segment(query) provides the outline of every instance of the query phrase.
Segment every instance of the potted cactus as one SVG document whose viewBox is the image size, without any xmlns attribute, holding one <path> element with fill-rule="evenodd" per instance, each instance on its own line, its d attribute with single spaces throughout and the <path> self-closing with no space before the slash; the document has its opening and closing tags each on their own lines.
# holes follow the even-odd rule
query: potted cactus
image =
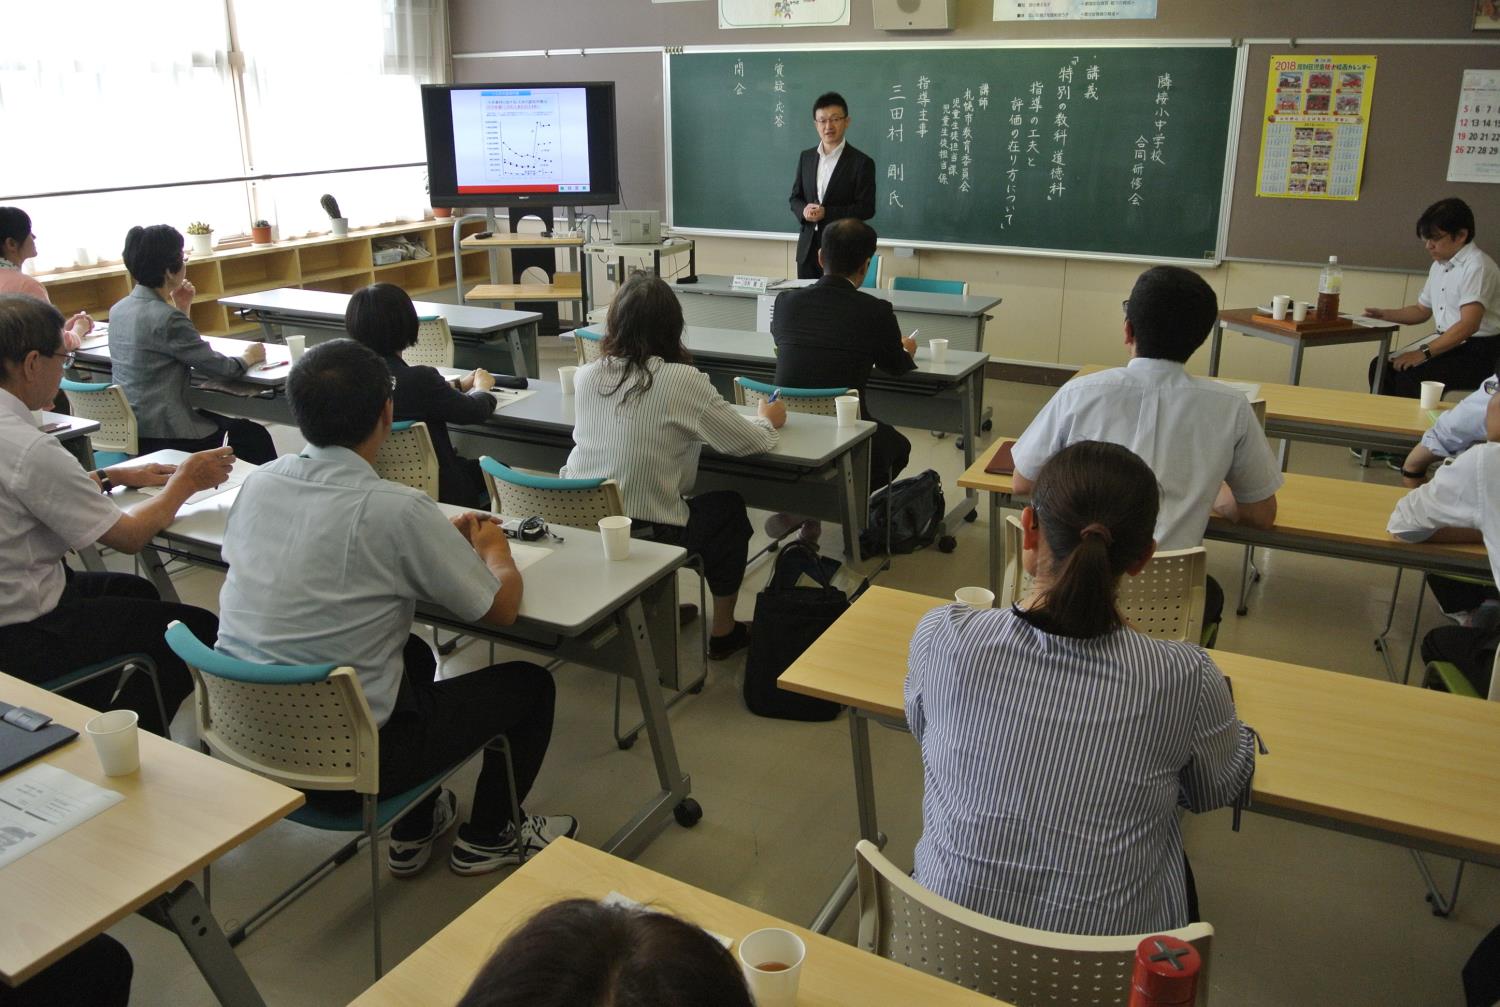
<svg viewBox="0 0 1500 1007">
<path fill-rule="evenodd" d="M 256 245 L 267 245 L 272 243 L 272 227 L 269 221 L 265 219 L 258 219 L 252 223 L 251 233 L 252 243 Z"/>
<path fill-rule="evenodd" d="M 212 254 L 213 229 L 210 224 L 200 221 L 194 221 L 187 226 L 186 231 L 191 243 L 192 253 L 199 256 L 204 256 Z"/>
</svg>

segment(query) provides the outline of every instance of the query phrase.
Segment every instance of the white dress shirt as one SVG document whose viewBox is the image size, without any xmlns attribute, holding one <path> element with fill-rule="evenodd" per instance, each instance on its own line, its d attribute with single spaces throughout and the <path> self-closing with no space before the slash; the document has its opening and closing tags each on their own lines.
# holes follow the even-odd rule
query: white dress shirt
<svg viewBox="0 0 1500 1007">
<path fill-rule="evenodd" d="M 1445 528 L 1479 529 L 1488 553 L 1493 578 L 1500 584 L 1500 443 L 1484 443 L 1473 447 L 1439 468 L 1431 481 L 1411 491 L 1399 501 L 1388 522 L 1388 532 L 1405 541 L 1418 542 L 1427 540 L 1435 531 Z"/>
<path fill-rule="evenodd" d="M 1174 550 L 1200 546 L 1220 484 L 1227 482 L 1237 502 L 1250 504 L 1270 498 L 1284 482 L 1279 466 L 1244 394 L 1226 384 L 1189 375 L 1184 365 L 1164 359 L 1134 358 L 1126 366 L 1075 378 L 1060 387 L 1012 449 L 1016 473 L 1035 481 L 1045 463 L 1060 449 L 1080 441 L 1103 441 L 1123 446 L 1142 458 L 1157 476 L 1162 490 L 1155 536 L 1160 550 Z"/>
<path fill-rule="evenodd" d="M 1460 320 L 1462 306 L 1469 303 L 1480 303 L 1485 311 L 1478 329 L 1471 338 L 1491 337 L 1500 334 L 1500 270 L 1492 259 L 1471 242 L 1446 262 L 1435 262 L 1431 265 L 1428 278 L 1419 297 L 1419 303 L 1432 310 L 1435 330 L 1441 334 Z"/>
<path fill-rule="evenodd" d="M 818 199 L 819 204 L 823 204 L 829 182 L 848 141 L 842 141 L 833 151 L 823 154 L 821 142 L 818 147 L 819 160 L 816 179 Z"/>
<path fill-rule="evenodd" d="M 122 513 L 56 438 L 38 430 L 26 405 L 10 392 L 0 388 L 0 529 L 0 627 L 31 622 L 56 608 L 66 583 L 61 563 L 65 553 L 94 543 L 122 517 Z"/>
<path fill-rule="evenodd" d="M 649 359 L 653 382 L 648 392 L 625 399 L 634 377 L 611 395 L 604 394 L 618 385 L 625 366 L 618 358 L 604 357 L 580 368 L 575 377 L 574 446 L 560 474 L 563 478 L 612 479 L 618 481 L 625 511 L 631 518 L 685 527 L 690 513 L 683 499 L 694 488 L 701 445 L 706 443 L 723 454 L 741 456 L 761 453 L 774 447 L 779 437 L 768 419 L 742 415 L 718 393 L 705 374 L 689 364 L 667 363 L 657 356 Z"/>
<path fill-rule="evenodd" d="M 1471 446 L 1487 439 L 1485 416 L 1489 402 L 1495 390 L 1495 379 L 1491 378 L 1479 389 L 1472 392 L 1450 409 L 1440 413 L 1433 426 L 1422 436 L 1420 444 L 1438 457 L 1451 457 L 1459 454 Z"/>
<path fill-rule="evenodd" d="M 500 583 L 439 508 L 422 491 L 380 479 L 366 460 L 346 448 L 308 446 L 301 455 L 286 455 L 248 475 L 229 513 L 222 551 L 229 568 L 220 596 L 219 651 L 235 658 L 262 663 L 350 665 L 356 672 L 377 724 L 383 726 L 394 709 L 404 669 L 402 655 L 418 599 L 438 604 L 465 621 L 475 621 L 490 609 Z"/>
</svg>

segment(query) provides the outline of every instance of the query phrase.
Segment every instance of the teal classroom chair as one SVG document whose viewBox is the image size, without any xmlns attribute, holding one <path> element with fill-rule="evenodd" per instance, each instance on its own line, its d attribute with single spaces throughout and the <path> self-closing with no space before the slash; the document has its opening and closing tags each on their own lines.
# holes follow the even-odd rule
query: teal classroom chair
<svg viewBox="0 0 1500 1007">
<path fill-rule="evenodd" d="M 121 463 L 139 454 L 137 421 L 132 409 L 121 388 L 111 383 L 87 383 L 63 379 L 60 385 L 67 396 L 74 415 L 99 422 L 100 429 L 88 437 L 93 450 L 95 468 L 104 468 Z"/>
<path fill-rule="evenodd" d="M 373 467 L 380 478 L 419 489 L 436 502 L 439 498 L 439 464 L 427 425 L 420 421 L 399 421 L 392 424 L 390 434 L 377 453 Z"/>
<path fill-rule="evenodd" d="M 864 279 L 861 284 L 861 288 L 879 288 L 881 284 L 882 272 L 882 255 L 878 253 L 872 256 Z"/>
<path fill-rule="evenodd" d="M 602 347 L 603 333 L 590 329 L 577 329 L 573 331 L 575 352 L 578 366 L 582 366 L 600 358 L 602 354 Z"/>
<path fill-rule="evenodd" d="M 534 475 L 513 469 L 490 456 L 481 456 L 480 461 L 493 512 L 518 520 L 540 515 L 548 524 L 596 530 L 598 522 L 602 517 L 624 515 L 624 509 L 618 485 L 614 480 L 594 479 L 568 479 Z M 704 665 L 700 677 L 667 699 L 668 710 L 689 695 L 701 692 L 708 674 L 708 623 L 710 611 L 706 583 L 701 564 L 690 558 L 688 565 L 699 575 L 700 597 L 700 634 Z M 622 677 L 616 676 L 613 728 L 616 745 L 622 749 L 630 748 L 645 725 L 643 721 L 628 731 L 621 731 Z"/>
<path fill-rule="evenodd" d="M 829 416 L 836 415 L 835 399 L 839 397 L 856 394 L 855 390 L 840 387 L 824 388 L 791 388 L 767 383 L 736 375 L 734 379 L 735 402 L 740 405 L 757 406 L 778 391 L 787 411 Z"/>
<path fill-rule="evenodd" d="M 442 785 L 442 781 L 469 761 L 472 754 L 406 792 L 379 800 L 379 731 L 353 668 L 331 664 L 292 666 L 254 664 L 222 655 L 198 640 L 187 626 L 175 620 L 165 633 L 169 646 L 188 666 L 194 680 L 196 717 L 200 739 L 214 754 L 243 769 L 300 791 L 358 793 L 360 806 L 348 809 L 312 799 L 288 815 L 289 820 L 320 831 L 359 833 L 355 837 L 263 907 L 250 914 L 228 938 L 232 946 L 241 942 L 257 927 L 297 899 L 368 843 L 370 856 L 374 967 L 377 980 L 383 973 L 380 910 L 380 840 L 396 819 Z M 502 749 L 512 796 L 512 820 L 518 835 L 521 824 L 509 747 L 502 735 L 481 747 Z"/>
<path fill-rule="evenodd" d="M 159 682 L 158 670 L 153 660 L 146 654 L 130 654 L 116 657 L 82 667 L 38 684 L 42 688 L 50 692 L 63 693 L 74 687 L 115 672 L 121 673 L 117 690 L 123 687 L 131 674 L 138 672 L 146 675 L 152 685 L 164 738 L 169 735 L 171 712 L 167 710 Z"/>
<path fill-rule="evenodd" d="M 906 276 L 897 276 L 892 279 L 891 290 L 930 293 L 950 294 L 966 296 L 968 292 L 968 285 L 967 281 L 934 279 Z"/>
<path fill-rule="evenodd" d="M 413 366 L 452 367 L 454 360 L 454 342 L 448 321 L 440 316 L 424 316 L 419 319 L 417 342 L 403 351 L 400 356 L 408 364 Z"/>
</svg>

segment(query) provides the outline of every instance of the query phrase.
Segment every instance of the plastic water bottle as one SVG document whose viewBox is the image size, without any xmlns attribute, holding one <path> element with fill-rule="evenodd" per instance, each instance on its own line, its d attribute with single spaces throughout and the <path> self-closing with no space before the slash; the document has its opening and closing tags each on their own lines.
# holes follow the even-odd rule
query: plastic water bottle
<svg viewBox="0 0 1500 1007">
<path fill-rule="evenodd" d="M 1330 321 L 1338 319 L 1342 277 L 1342 271 L 1336 256 L 1330 256 L 1327 264 L 1321 271 L 1319 283 L 1316 316 L 1320 321 Z"/>
</svg>

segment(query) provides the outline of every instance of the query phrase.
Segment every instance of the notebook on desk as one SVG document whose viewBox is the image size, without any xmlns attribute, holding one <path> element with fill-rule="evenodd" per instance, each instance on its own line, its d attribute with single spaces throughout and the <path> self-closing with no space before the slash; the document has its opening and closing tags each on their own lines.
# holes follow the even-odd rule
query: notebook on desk
<svg viewBox="0 0 1500 1007">
<path fill-rule="evenodd" d="M 1016 442 L 1012 439 L 1002 443 L 990 461 L 986 466 L 985 471 L 990 474 L 1001 475 L 1014 475 L 1013 448 Z"/>
<path fill-rule="evenodd" d="M 53 723 L 36 731 L 29 731 L 0 720 L 0 774 L 8 772 L 76 738 L 78 731 Z M 0 716 L 12 709 L 11 704 L 0 702 Z"/>
</svg>

